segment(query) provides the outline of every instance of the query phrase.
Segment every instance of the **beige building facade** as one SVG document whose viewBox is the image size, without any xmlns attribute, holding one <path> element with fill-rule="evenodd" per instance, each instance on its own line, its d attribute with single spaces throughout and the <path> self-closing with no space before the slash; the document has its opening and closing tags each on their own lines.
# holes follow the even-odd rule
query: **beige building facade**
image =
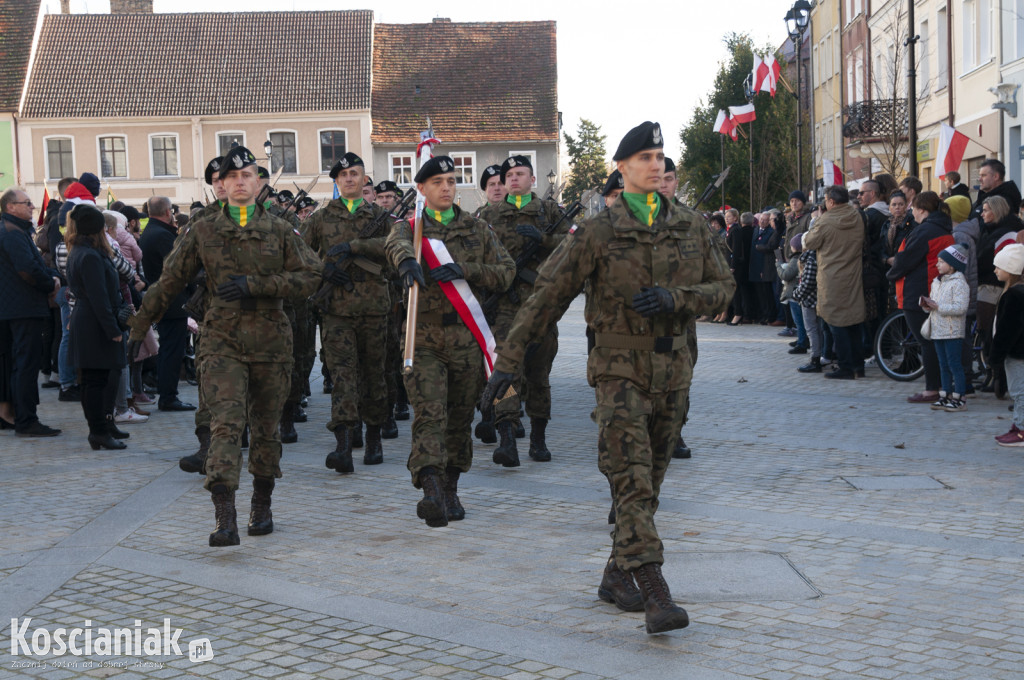
<svg viewBox="0 0 1024 680">
<path fill-rule="evenodd" d="M 843 89 L 842 66 L 842 2 L 838 0 L 820 0 L 812 9 L 810 18 L 812 50 L 811 65 L 813 136 L 813 165 L 815 178 L 821 180 L 823 176 L 823 160 L 828 160 L 838 165 L 845 175 L 844 146 L 842 131 Z"/>
</svg>

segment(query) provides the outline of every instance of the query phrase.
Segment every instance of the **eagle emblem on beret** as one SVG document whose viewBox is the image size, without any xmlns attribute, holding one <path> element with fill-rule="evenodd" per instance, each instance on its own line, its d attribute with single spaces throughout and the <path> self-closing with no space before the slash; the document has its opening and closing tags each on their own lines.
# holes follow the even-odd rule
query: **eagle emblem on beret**
<svg viewBox="0 0 1024 680">
<path fill-rule="evenodd" d="M 487 174 L 492 176 L 496 174 L 497 174 L 497 170 L 493 167 L 489 167 L 488 169 L 487 167 Z"/>
<path fill-rule="evenodd" d="M 509 166 L 511 167 L 515 167 L 519 164 L 518 163 L 515 158 L 510 158 L 508 161 Z"/>
<path fill-rule="evenodd" d="M 348 168 L 349 166 L 349 161 L 344 158 L 339 161 L 340 168 Z"/>
<path fill-rule="evenodd" d="M 241 169 L 243 166 L 243 160 L 239 155 L 235 155 L 232 157 L 232 161 L 236 168 Z"/>
<path fill-rule="evenodd" d="M 652 132 L 652 141 L 656 144 L 662 144 L 662 136 L 661 131 L 659 125 L 654 125 Z"/>
<path fill-rule="evenodd" d="M 439 161 L 439 165 L 440 169 L 444 172 L 446 172 L 450 169 L 450 165 L 447 161 L 441 160 L 443 161 Z"/>
<path fill-rule="evenodd" d="M 219 170 L 221 166 L 220 162 L 216 160 L 212 160 L 210 164 L 211 168 L 215 171 Z"/>
</svg>

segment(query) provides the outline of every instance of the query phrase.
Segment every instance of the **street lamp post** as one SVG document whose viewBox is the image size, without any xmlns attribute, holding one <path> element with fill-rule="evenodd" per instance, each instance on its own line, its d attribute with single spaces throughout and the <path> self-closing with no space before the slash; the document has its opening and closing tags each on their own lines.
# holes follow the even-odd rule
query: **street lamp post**
<svg viewBox="0 0 1024 680">
<path fill-rule="evenodd" d="M 797 149 L 797 185 L 799 189 L 803 190 L 802 175 L 802 104 L 801 100 L 802 88 L 802 49 L 803 37 L 808 26 L 811 7 L 809 0 L 796 0 L 793 6 L 785 16 L 785 20 L 789 36 L 793 40 L 796 51 L 797 86 L 795 96 L 797 100 L 797 127 L 796 131 Z"/>
</svg>

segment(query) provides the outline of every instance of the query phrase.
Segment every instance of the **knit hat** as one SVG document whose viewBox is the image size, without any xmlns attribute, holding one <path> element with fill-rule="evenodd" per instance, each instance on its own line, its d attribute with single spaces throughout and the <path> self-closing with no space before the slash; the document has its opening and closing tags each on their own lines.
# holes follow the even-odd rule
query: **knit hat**
<svg viewBox="0 0 1024 680">
<path fill-rule="evenodd" d="M 790 201 L 795 198 L 805 204 L 807 203 L 807 198 L 803 191 L 798 190 L 794 190 L 789 196 Z"/>
<path fill-rule="evenodd" d="M 97 197 L 100 192 L 100 180 L 94 173 L 86 172 L 81 175 L 78 181 L 91 193 L 93 197 Z"/>
<path fill-rule="evenodd" d="M 791 239 L 790 243 L 790 247 L 792 251 L 797 252 L 803 252 L 802 238 L 803 234 L 797 234 Z"/>
<path fill-rule="evenodd" d="M 76 230 L 79 235 L 89 235 L 101 233 L 105 228 L 105 221 L 103 215 L 98 209 L 93 206 L 82 204 L 77 206 L 70 212 L 70 217 L 75 223 Z"/>
<path fill-rule="evenodd" d="M 1024 269 L 1024 245 L 1015 243 L 1006 246 L 999 251 L 995 256 L 993 262 L 994 266 L 1007 272 L 1014 275 L 1020 275 Z"/>
<path fill-rule="evenodd" d="M 950 210 L 950 215 L 954 225 L 959 224 L 966 221 L 971 211 L 971 203 L 968 197 L 960 195 L 949 196 L 945 201 Z"/>
<path fill-rule="evenodd" d="M 938 257 L 944 261 L 956 271 L 961 272 L 965 271 L 968 259 L 968 251 L 966 247 L 960 244 L 955 244 L 945 249 L 938 254 Z"/>
</svg>

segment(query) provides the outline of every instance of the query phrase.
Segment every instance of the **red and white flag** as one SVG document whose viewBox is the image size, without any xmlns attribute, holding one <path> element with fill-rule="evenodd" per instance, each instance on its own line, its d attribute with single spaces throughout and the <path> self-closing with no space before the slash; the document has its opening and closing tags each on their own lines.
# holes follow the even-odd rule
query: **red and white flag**
<svg viewBox="0 0 1024 680">
<path fill-rule="evenodd" d="M 735 141 L 738 137 L 735 125 L 728 115 L 725 110 L 719 110 L 717 119 L 714 125 L 714 131 L 730 137 Z"/>
<path fill-rule="evenodd" d="M 769 69 L 760 56 L 755 53 L 753 57 L 752 79 L 754 92 L 761 91 L 762 86 L 769 74 Z"/>
<path fill-rule="evenodd" d="M 751 103 L 740 106 L 730 106 L 729 109 L 730 117 L 734 125 L 750 122 L 756 120 L 756 117 L 754 105 Z"/>
<path fill-rule="evenodd" d="M 838 166 L 828 159 L 823 159 L 823 184 L 825 187 L 835 185 L 844 185 L 844 176 Z"/>
<path fill-rule="evenodd" d="M 968 137 L 947 124 L 943 123 L 940 128 L 939 145 L 936 161 L 936 170 L 939 178 L 944 178 L 948 172 L 958 171 L 962 162 L 969 139 Z"/>
<path fill-rule="evenodd" d="M 754 90 L 759 91 L 769 92 L 773 98 L 776 94 L 777 86 L 781 71 L 778 63 L 774 55 L 766 55 L 763 61 L 764 69 L 766 72 L 766 76 L 762 82 L 761 86 Z"/>
</svg>

